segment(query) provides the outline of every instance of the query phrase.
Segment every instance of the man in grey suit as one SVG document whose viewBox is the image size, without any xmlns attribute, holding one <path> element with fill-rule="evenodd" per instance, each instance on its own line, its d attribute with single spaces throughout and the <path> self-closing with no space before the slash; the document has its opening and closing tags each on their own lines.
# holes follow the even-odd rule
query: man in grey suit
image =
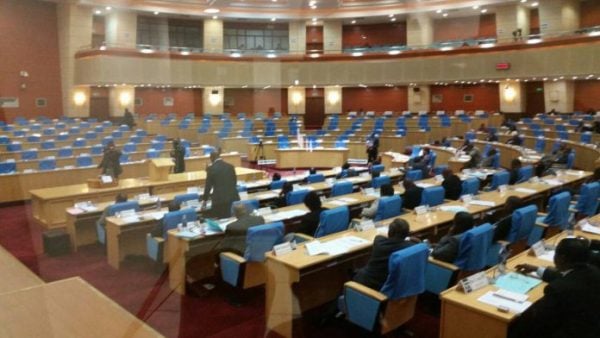
<svg viewBox="0 0 600 338">
<path fill-rule="evenodd" d="M 217 252 L 232 252 L 244 257 L 246 247 L 246 237 L 248 229 L 253 226 L 265 224 L 265 219 L 261 216 L 257 216 L 251 215 L 250 211 L 246 205 L 242 203 L 240 203 L 234 206 L 233 210 L 236 220 L 228 225 L 225 232 L 225 236 L 216 248 Z"/>
<path fill-rule="evenodd" d="M 212 152 L 210 155 L 211 164 L 207 169 L 207 174 L 203 198 L 202 210 L 206 209 L 207 200 L 211 199 L 212 203 L 211 209 L 209 213 L 211 217 L 220 218 L 225 218 L 230 217 L 232 202 L 240 200 L 237 188 L 237 179 L 235 169 L 232 165 L 225 162 L 221 159 L 219 152 Z"/>
</svg>

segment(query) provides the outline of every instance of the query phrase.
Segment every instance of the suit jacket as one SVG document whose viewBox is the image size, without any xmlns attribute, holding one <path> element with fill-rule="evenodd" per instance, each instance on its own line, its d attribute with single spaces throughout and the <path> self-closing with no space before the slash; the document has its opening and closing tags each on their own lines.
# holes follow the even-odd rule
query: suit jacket
<svg viewBox="0 0 600 338">
<path fill-rule="evenodd" d="M 403 207 L 409 209 L 413 209 L 421 204 L 421 197 L 423 190 L 423 188 L 416 186 L 413 188 L 406 189 L 403 195 Z"/>
<path fill-rule="evenodd" d="M 493 241 L 496 242 L 496 241 L 505 240 L 510 232 L 512 225 L 512 214 L 507 216 L 506 216 L 501 219 L 496 223 L 493 225 L 495 226 L 494 231 Z"/>
<path fill-rule="evenodd" d="M 109 150 L 107 149 L 104 153 L 103 157 L 98 167 L 102 169 L 102 175 L 109 175 L 114 177 L 118 177 L 122 173 L 122 169 L 120 164 L 120 160 L 121 152 L 115 149 L 113 150 Z"/>
<path fill-rule="evenodd" d="M 243 257 L 246 247 L 246 237 L 248 229 L 253 226 L 265 224 L 265 219 L 261 216 L 246 215 L 230 224 L 226 227 L 225 235 L 217 247 L 217 252 L 225 252 L 223 251 L 233 252 Z"/>
<path fill-rule="evenodd" d="M 582 264 L 577 266 L 565 275 L 556 276 L 544 289 L 544 297 L 535 303 L 518 318 L 509 329 L 509 338 L 532 337 L 557 338 L 568 338 L 572 337 L 583 338 L 597 337 L 600 332 L 600 294 L 596 288 L 600 283 L 600 270 L 590 265 Z"/>
<path fill-rule="evenodd" d="M 512 185 L 516 184 L 519 178 L 519 170 L 517 169 L 511 169 L 510 171 L 510 175 L 509 184 Z"/>
<path fill-rule="evenodd" d="M 220 218 L 229 216 L 232 203 L 240 199 L 237 189 L 237 179 L 234 167 L 230 164 L 219 159 L 207 168 L 207 175 L 203 197 L 204 202 L 211 198 L 212 203 L 211 212 L 214 217 L 218 217 Z"/>
<path fill-rule="evenodd" d="M 452 175 L 442 181 L 442 185 L 445 191 L 445 199 L 458 200 L 462 191 L 462 183 L 460 179 L 457 175 L 452 174 Z"/>
<path fill-rule="evenodd" d="M 459 251 L 459 247 L 461 236 L 461 234 L 452 236 L 447 235 L 442 237 L 431 253 L 431 256 L 438 260 L 449 263 L 453 263 L 456 259 L 458 255 Z"/>
<path fill-rule="evenodd" d="M 396 251 L 407 248 L 415 244 L 415 243 L 401 239 L 392 239 L 382 236 L 377 236 L 374 241 L 371 256 L 366 266 L 358 271 L 353 280 L 375 290 L 379 291 L 382 287 L 386 280 L 388 275 L 388 265 L 391 254 Z"/>
<path fill-rule="evenodd" d="M 173 169 L 174 173 L 180 173 L 185 172 L 185 149 L 182 145 L 178 145 L 176 148 L 171 151 L 171 157 L 175 159 L 174 160 L 175 165 Z"/>
</svg>

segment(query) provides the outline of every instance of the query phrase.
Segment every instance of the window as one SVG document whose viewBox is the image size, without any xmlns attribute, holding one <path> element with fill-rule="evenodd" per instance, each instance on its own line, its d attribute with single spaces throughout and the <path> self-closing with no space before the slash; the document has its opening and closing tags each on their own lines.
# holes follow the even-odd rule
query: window
<svg viewBox="0 0 600 338">
<path fill-rule="evenodd" d="M 288 39 L 288 28 L 284 26 L 267 25 L 265 26 L 228 27 L 224 28 L 224 45 L 225 49 L 258 50 L 289 50 Z"/>
<path fill-rule="evenodd" d="M 177 47 L 202 48 L 203 42 L 203 24 L 201 20 L 191 20 L 169 19 L 149 17 L 138 17 L 137 26 L 137 43 L 141 45 L 147 45 L 167 47 Z"/>
</svg>

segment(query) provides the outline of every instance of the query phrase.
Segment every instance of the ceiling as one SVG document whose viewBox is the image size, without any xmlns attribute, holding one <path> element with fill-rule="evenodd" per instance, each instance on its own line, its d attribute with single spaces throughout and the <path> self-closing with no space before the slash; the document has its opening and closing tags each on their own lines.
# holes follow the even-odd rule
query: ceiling
<svg viewBox="0 0 600 338">
<path fill-rule="evenodd" d="M 448 13 L 452 16 L 463 16 L 467 14 L 473 15 L 483 9 L 489 12 L 493 12 L 493 6 L 520 2 L 520 0 L 53 0 L 58 2 L 70 1 L 83 5 L 92 6 L 98 9 L 103 9 L 107 6 L 117 9 L 126 9 L 168 15 L 212 16 L 217 15 L 222 18 L 235 18 L 293 20 L 326 19 L 338 18 L 350 20 L 356 18 L 385 17 L 392 15 L 401 16 L 412 13 L 430 12 L 441 17 L 443 13 Z M 207 9 L 218 10 L 218 13 L 206 13 Z"/>
</svg>

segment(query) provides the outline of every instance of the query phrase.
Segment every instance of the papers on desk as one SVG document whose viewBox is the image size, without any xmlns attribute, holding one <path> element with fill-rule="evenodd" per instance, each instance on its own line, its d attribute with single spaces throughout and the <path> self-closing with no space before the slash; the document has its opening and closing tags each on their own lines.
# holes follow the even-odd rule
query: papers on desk
<svg viewBox="0 0 600 338">
<path fill-rule="evenodd" d="M 323 254 L 330 255 L 337 255 L 345 253 L 355 247 L 370 243 L 366 240 L 355 236 L 346 236 L 326 242 L 322 243 L 320 241 L 316 240 L 309 242 L 305 245 L 308 255 L 312 256 L 317 255 Z"/>
<path fill-rule="evenodd" d="M 600 235 L 600 228 L 592 225 L 586 222 L 581 226 L 581 230 L 584 232 Z"/>
<path fill-rule="evenodd" d="M 168 213 L 166 212 L 168 211 L 154 211 L 156 212 L 152 212 L 144 214 L 144 218 L 146 219 L 150 219 L 159 220 L 163 218 L 164 214 Z"/>
<path fill-rule="evenodd" d="M 555 250 L 547 250 L 542 254 L 538 255 L 537 258 L 551 262 L 555 262 L 554 261 Z"/>
<path fill-rule="evenodd" d="M 260 199 L 269 199 L 278 197 L 278 194 L 274 192 L 263 192 L 265 193 L 256 194 L 255 196 Z"/>
<path fill-rule="evenodd" d="M 123 217 L 120 218 L 122 222 L 127 224 L 130 223 L 135 223 L 140 221 L 140 219 L 137 214 L 136 216 L 134 213 L 134 215 L 130 215 Z"/>
<path fill-rule="evenodd" d="M 443 211 L 456 213 L 461 212 L 468 212 L 468 211 L 465 207 L 459 206 L 441 206 L 440 205 L 439 210 Z"/>
<path fill-rule="evenodd" d="M 485 294 L 477 300 L 481 302 L 493 306 L 497 308 L 505 308 L 514 313 L 521 313 L 525 311 L 528 307 L 532 305 L 532 302 L 526 301 L 527 297 L 526 295 L 524 301 L 521 295 L 516 295 L 515 297 L 514 293 L 508 293 L 505 291 L 500 290 L 495 292 L 494 291 L 490 291 Z"/>
<path fill-rule="evenodd" d="M 525 295 L 533 288 L 541 283 L 541 280 L 523 275 L 515 272 L 511 272 L 501 276 L 496 280 L 495 284 L 498 288 L 516 293 L 518 294 Z"/>
<path fill-rule="evenodd" d="M 427 188 L 435 186 L 433 185 L 435 184 L 421 182 L 420 183 L 416 183 L 417 186 L 423 188 Z"/>
<path fill-rule="evenodd" d="M 533 189 L 523 188 L 520 187 L 518 188 L 513 189 L 518 192 L 529 194 L 533 194 L 537 193 L 537 191 Z"/>
<path fill-rule="evenodd" d="M 558 186 L 560 185 L 564 183 L 561 180 L 557 179 L 544 179 L 543 182 L 550 185 L 554 186 Z"/>
<path fill-rule="evenodd" d="M 354 198 L 344 197 L 346 198 L 341 198 L 327 202 L 330 204 L 332 204 L 338 206 L 344 206 L 349 204 L 356 203 L 358 200 Z"/>
<path fill-rule="evenodd" d="M 472 205 L 487 206 L 492 207 L 496 205 L 496 203 L 492 201 L 478 200 L 472 200 L 467 204 Z"/>
<path fill-rule="evenodd" d="M 98 209 L 98 208 L 90 202 L 82 202 L 78 203 L 75 203 L 74 207 L 81 210 L 85 212 L 90 212 L 99 210 Z"/>
<path fill-rule="evenodd" d="M 583 176 L 584 174 L 584 172 L 583 171 L 571 170 L 566 170 L 565 174 L 569 175 L 578 176 Z"/>
<path fill-rule="evenodd" d="M 263 216 L 266 222 L 275 222 L 293 218 L 301 216 L 307 213 L 307 211 L 300 209 L 293 209 L 291 210 L 275 212 L 271 214 Z"/>
</svg>

